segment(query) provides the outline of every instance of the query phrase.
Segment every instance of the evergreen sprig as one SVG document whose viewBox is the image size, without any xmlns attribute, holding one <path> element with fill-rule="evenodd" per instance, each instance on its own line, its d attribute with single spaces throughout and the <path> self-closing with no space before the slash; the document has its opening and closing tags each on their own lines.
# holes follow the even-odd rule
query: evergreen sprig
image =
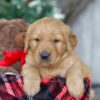
<svg viewBox="0 0 100 100">
<path fill-rule="evenodd" d="M 21 18 L 30 23 L 31 23 L 36 20 L 43 17 L 48 16 L 53 16 L 53 15 L 55 0 L 0 0 L 0 19 L 3 18 L 9 19 L 16 18 Z"/>
</svg>

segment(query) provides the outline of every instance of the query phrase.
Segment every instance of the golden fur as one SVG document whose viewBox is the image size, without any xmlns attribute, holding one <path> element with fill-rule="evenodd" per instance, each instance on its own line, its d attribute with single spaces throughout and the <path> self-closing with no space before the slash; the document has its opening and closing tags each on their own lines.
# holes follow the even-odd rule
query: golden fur
<svg viewBox="0 0 100 100">
<path fill-rule="evenodd" d="M 26 57 L 26 62 L 23 67 L 22 70 L 22 74 L 24 78 L 24 87 L 28 94 L 29 95 L 35 95 L 40 90 L 40 86 L 41 78 L 48 77 L 61 76 L 66 78 L 67 79 L 66 84 L 68 87 L 70 94 L 76 97 L 76 98 L 82 95 L 84 88 L 83 78 L 86 77 L 87 77 L 91 80 L 92 79 L 90 70 L 80 59 L 77 55 L 75 51 L 75 48 L 77 44 L 77 38 L 74 32 L 72 32 L 71 28 L 60 21 L 52 18 L 44 18 L 37 21 L 30 25 L 27 32 L 25 36 L 25 49 L 28 53 Z M 50 54 L 50 60 L 47 62 L 42 62 L 39 55 L 41 51 L 45 50 L 49 52 Z"/>
</svg>

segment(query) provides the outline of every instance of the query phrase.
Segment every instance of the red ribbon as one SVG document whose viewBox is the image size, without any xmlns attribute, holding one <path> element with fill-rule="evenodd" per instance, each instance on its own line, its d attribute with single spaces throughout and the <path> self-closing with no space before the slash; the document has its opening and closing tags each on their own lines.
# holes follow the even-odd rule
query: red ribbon
<svg viewBox="0 0 100 100">
<path fill-rule="evenodd" d="M 1 53 L 4 55 L 4 59 L 0 60 L 0 66 L 4 67 L 8 67 L 18 62 L 19 60 L 21 63 L 21 68 L 22 66 L 25 62 L 26 52 L 23 50 L 15 50 L 17 51 L 13 51 L 9 52 L 11 51 L 5 51 Z"/>
</svg>

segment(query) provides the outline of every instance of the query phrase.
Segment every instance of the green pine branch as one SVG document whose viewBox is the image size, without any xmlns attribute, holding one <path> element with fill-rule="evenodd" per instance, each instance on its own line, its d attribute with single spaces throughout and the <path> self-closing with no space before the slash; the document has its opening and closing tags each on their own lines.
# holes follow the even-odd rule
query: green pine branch
<svg viewBox="0 0 100 100">
<path fill-rule="evenodd" d="M 13 18 L 21 18 L 30 23 L 31 23 L 36 20 L 43 17 L 48 16 L 53 16 L 54 4 L 54 0 L 0 0 L 0 18 L 12 19 Z M 38 1 L 37 4 L 33 5 L 34 6 L 29 6 L 29 5 L 31 1 Z"/>
</svg>

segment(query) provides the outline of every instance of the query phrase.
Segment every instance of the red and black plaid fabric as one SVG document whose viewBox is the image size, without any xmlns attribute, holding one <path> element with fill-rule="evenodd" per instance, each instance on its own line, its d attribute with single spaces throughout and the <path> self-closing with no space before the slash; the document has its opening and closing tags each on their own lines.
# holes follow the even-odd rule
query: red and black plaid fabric
<svg viewBox="0 0 100 100">
<path fill-rule="evenodd" d="M 18 75 L 2 74 L 0 76 L 0 100 L 76 100 L 75 98 L 70 95 L 66 86 L 65 79 L 60 77 L 56 77 L 51 79 L 43 79 L 41 82 L 41 89 L 35 96 L 31 97 L 28 96 L 24 90 L 23 85 L 23 80 L 22 76 Z M 89 79 L 87 78 L 84 79 L 84 84 L 85 88 L 83 96 L 80 97 L 79 100 L 87 100 L 89 99 L 89 95 L 90 85 L 91 87 Z"/>
</svg>

